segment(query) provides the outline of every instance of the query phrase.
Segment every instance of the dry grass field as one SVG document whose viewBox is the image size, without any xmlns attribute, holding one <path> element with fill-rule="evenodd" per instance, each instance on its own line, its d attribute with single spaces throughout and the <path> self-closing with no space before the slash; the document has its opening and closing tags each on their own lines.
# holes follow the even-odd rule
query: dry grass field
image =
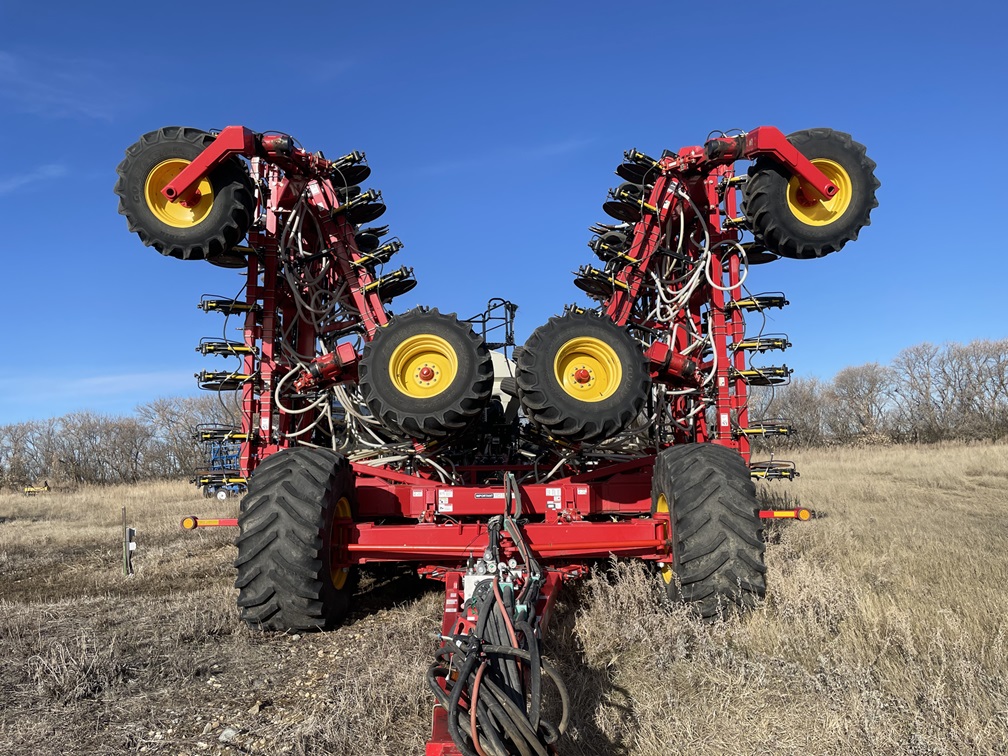
<svg viewBox="0 0 1008 756">
<path fill-rule="evenodd" d="M 592 577 L 564 592 L 546 649 L 565 674 L 577 703 L 564 754 L 1004 754 L 1008 747 L 1008 445 L 840 449 L 797 454 L 801 480 L 763 486 L 768 501 L 797 500 L 828 515 L 806 524 L 775 525 L 768 533 L 769 598 L 755 614 L 709 628 L 665 601 L 654 577 L 636 564 L 601 565 Z M 329 634 L 263 636 L 241 626 L 234 604 L 231 532 L 182 532 L 177 525 L 183 514 L 232 515 L 238 502 L 217 503 L 181 483 L 51 493 L 33 498 L 0 494 L 0 753 L 25 754 L 419 754 L 428 731 L 430 699 L 422 681 L 440 619 L 441 592 L 402 575 L 367 578 L 348 624 Z M 124 504 L 138 532 L 137 574 L 127 580 L 121 575 L 120 509 Z"/>
</svg>

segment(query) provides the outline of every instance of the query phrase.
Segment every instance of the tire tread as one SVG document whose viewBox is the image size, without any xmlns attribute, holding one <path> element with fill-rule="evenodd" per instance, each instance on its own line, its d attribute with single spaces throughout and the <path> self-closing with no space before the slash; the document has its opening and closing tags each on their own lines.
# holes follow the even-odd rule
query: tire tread
<svg viewBox="0 0 1008 756">
<path fill-rule="evenodd" d="M 870 211 L 879 205 L 875 194 L 880 185 L 875 175 L 876 163 L 867 156 L 866 148 L 846 133 L 826 128 L 814 128 L 789 134 L 788 140 L 809 158 L 824 157 L 820 152 L 838 150 L 848 163 L 845 167 L 860 191 L 852 199 L 851 207 L 843 218 L 821 227 L 806 226 L 794 218 L 787 206 L 786 194 L 790 173 L 773 158 L 766 156 L 757 158 L 749 170 L 743 194 L 742 211 L 749 227 L 758 241 L 775 254 L 796 259 L 813 259 L 838 251 L 847 243 L 858 238 L 860 230 L 871 223 Z"/>
<path fill-rule="evenodd" d="M 298 447 L 278 452 L 260 464 L 251 477 L 239 518 L 236 588 L 241 617 L 250 626 L 267 630 L 298 630 L 329 629 L 341 620 L 347 610 L 352 584 L 336 589 L 331 580 L 326 546 L 327 530 L 337 500 L 352 493 L 353 478 L 349 465 L 343 457 L 333 451 Z"/>
<path fill-rule="evenodd" d="M 673 531 L 673 570 L 677 579 L 666 586 L 671 600 L 690 604 L 700 616 L 711 621 L 731 612 L 752 609 L 766 594 L 762 524 L 758 516 L 755 488 L 744 460 L 734 449 L 707 443 L 697 443 L 671 447 L 659 453 L 655 462 L 652 489 L 653 509 L 660 494 L 664 494 L 669 505 Z"/>
</svg>

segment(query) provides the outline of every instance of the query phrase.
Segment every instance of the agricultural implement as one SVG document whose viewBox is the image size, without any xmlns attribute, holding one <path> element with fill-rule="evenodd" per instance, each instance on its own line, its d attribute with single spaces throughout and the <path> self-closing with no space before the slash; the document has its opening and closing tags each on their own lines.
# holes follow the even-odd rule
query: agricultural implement
<svg viewBox="0 0 1008 756">
<path fill-rule="evenodd" d="M 592 309 L 570 306 L 513 348 L 514 304 L 496 299 L 482 317 L 467 321 L 423 306 L 396 314 L 391 302 L 416 284 L 411 268 L 387 268 L 403 244 L 383 226 L 368 226 L 386 210 L 379 192 L 360 187 L 371 171 L 362 152 L 333 159 L 303 150 L 292 137 L 231 126 L 216 134 L 176 126 L 149 133 L 128 149 L 115 188 L 131 231 L 166 256 L 243 270 L 245 282 L 237 298 L 203 297 L 200 309 L 243 321 L 243 341 L 205 339 L 199 351 L 239 363 L 197 375 L 201 387 L 240 399 L 240 418 L 222 433 L 241 445 L 232 474 L 249 488 L 240 506 L 236 588 L 243 621 L 262 630 L 330 629 L 347 614 L 359 566 L 380 563 L 409 563 L 446 586 L 441 641 L 427 678 L 435 700 L 430 754 L 554 753 L 570 712 L 563 682 L 538 649 L 559 585 L 584 575 L 593 561 L 613 556 L 653 562 L 672 600 L 686 602 L 708 620 L 751 607 L 765 594 L 762 525 L 753 479 L 793 478 L 793 464 L 750 459 L 753 438 L 791 433 L 787 422 L 749 417 L 749 387 L 787 383 L 791 370 L 760 359 L 791 345 L 785 335 L 763 333 L 764 311 L 788 304 L 782 293 L 751 294 L 744 286 L 749 267 L 783 258 L 812 259 L 839 250 L 868 224 L 878 182 L 864 148 L 844 133 L 818 128 L 788 136 L 771 127 L 711 137 L 706 143 L 653 158 L 631 149 L 616 170 L 624 183 L 611 191 L 589 245 L 599 262 L 580 268 L 574 283 L 598 304 Z M 551 686 L 559 692 L 559 721 L 548 721 L 540 697 Z M 734 172 L 740 160 L 753 161 L 745 175 Z"/>
<path fill-rule="evenodd" d="M 247 480 L 240 468 L 241 444 L 246 436 L 234 426 L 216 423 L 205 423 L 196 426 L 193 432 L 193 440 L 202 448 L 206 467 L 195 470 L 195 476 L 191 481 L 200 487 L 205 498 L 213 497 L 225 502 L 229 496 L 241 495 L 245 491 Z M 202 340 L 200 347 L 204 349 L 209 340 Z"/>
</svg>

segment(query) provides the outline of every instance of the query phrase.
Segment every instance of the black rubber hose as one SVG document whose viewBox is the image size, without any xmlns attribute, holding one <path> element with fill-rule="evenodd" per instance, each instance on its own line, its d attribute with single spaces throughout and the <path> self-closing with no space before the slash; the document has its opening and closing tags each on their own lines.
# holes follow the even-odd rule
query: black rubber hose
<svg viewBox="0 0 1008 756">
<path fill-rule="evenodd" d="M 557 671 L 547 662 L 540 658 L 541 671 L 545 671 L 556 686 L 561 699 L 562 715 L 559 727 L 543 719 L 534 729 L 530 720 L 499 685 L 485 676 L 481 682 L 480 690 L 488 690 L 490 695 L 476 702 L 481 729 L 491 748 L 503 749 L 499 753 L 508 754 L 508 748 L 500 736 L 506 737 L 522 755 L 535 753 L 541 756 L 548 754 L 543 745 L 555 744 L 569 723 L 569 694 Z M 468 729 L 464 736 L 458 723 L 468 724 L 468 717 L 460 716 L 458 703 L 464 690 L 470 689 L 474 668 L 481 658 L 475 649 L 481 646 L 478 642 L 467 646 L 464 650 L 450 643 L 437 651 L 437 658 L 451 657 L 453 653 L 465 653 L 466 660 L 458 677 L 451 685 L 451 696 L 446 695 L 438 683 L 438 678 L 445 679 L 448 686 L 449 669 L 437 663 L 427 670 L 427 682 L 439 702 L 448 712 L 449 730 L 456 745 L 467 756 L 477 756 L 469 746 Z M 482 645 L 482 654 L 515 658 L 532 663 L 533 652 L 502 645 Z M 529 752 L 525 744 L 534 749 Z"/>
<path fill-rule="evenodd" d="M 526 622 L 520 622 L 516 624 L 515 630 L 523 633 L 530 654 L 529 675 L 529 683 L 530 701 L 528 713 L 528 717 L 533 730 L 538 732 L 540 723 L 541 685 L 541 664 L 539 644 L 532 627 Z"/>
<path fill-rule="evenodd" d="M 504 606 L 500 606 L 502 617 L 503 632 L 507 633 L 507 622 L 511 620 L 511 628 L 516 637 L 513 645 L 517 645 L 517 627 L 512 618 L 516 617 L 515 604 L 515 596 L 513 586 L 508 584 L 501 584 L 500 589 Z M 509 657 L 508 665 L 514 682 L 509 688 L 511 697 L 524 713 L 526 708 L 522 670 L 517 662 Z M 501 645 L 511 643 L 510 635 L 506 634 Z"/>
<path fill-rule="evenodd" d="M 435 663 L 429 667 L 426 673 L 426 678 L 428 685 L 434 694 L 441 706 L 447 709 L 448 697 L 437 681 L 439 677 L 446 678 L 448 670 L 443 667 L 439 664 Z"/>
<path fill-rule="evenodd" d="M 538 756 L 549 756 L 548 752 L 531 726 L 524 712 L 511 700 L 507 690 L 502 689 L 491 680 L 484 679 L 481 683 L 481 689 L 486 686 L 499 705 L 506 713 L 508 723 L 514 726 L 515 734 L 509 727 L 509 734 L 513 743 L 524 753 L 532 754 L 522 745 L 526 744 L 533 749 Z"/>
<path fill-rule="evenodd" d="M 496 656 L 491 667 L 497 674 L 501 681 L 503 689 L 509 692 L 510 698 L 523 709 L 523 699 L 521 675 L 518 665 L 512 656 Z M 492 627 L 493 632 L 487 637 L 486 641 L 498 645 L 511 647 L 511 641 L 506 627 L 504 618 L 498 612 L 494 612 L 494 616 L 488 624 Z"/>
<path fill-rule="evenodd" d="M 569 723 L 570 709 L 570 700 L 569 693 L 561 677 L 555 667 L 545 659 L 540 659 L 542 669 L 552 681 L 557 689 L 561 699 L 562 715 L 558 730 L 561 734 L 565 732 Z M 502 646 L 484 645 L 482 649 L 485 654 L 501 654 L 512 655 L 531 662 L 531 655 L 529 651 Z"/>
<path fill-rule="evenodd" d="M 460 716 L 452 718 L 450 712 L 450 698 L 437 682 L 438 678 L 444 679 L 450 691 L 459 686 L 458 679 L 453 687 L 448 680 L 450 669 L 435 663 L 427 670 L 426 678 L 429 686 L 441 706 L 448 712 L 449 720 L 449 729 L 450 733 L 453 720 L 457 726 Z M 453 736 L 453 741 L 461 750 L 466 751 L 468 747 L 465 741 L 461 741 Z M 491 742 L 495 742 L 502 748 L 501 753 L 506 754 L 506 749 L 497 736 L 491 735 Z M 475 751 L 465 756 L 479 756 Z"/>
<path fill-rule="evenodd" d="M 486 704 L 488 709 L 493 715 L 510 741 L 513 747 L 518 749 L 522 756 L 532 756 L 532 752 L 528 749 L 523 741 L 528 742 L 520 728 L 520 723 L 511 716 L 500 703 L 496 695 L 487 696 Z M 481 683 L 481 690 L 485 685 L 492 691 L 496 687 L 492 682 L 488 687 L 488 681 L 485 676 Z M 505 753 L 512 753 L 510 749 L 505 745 Z"/>
<path fill-rule="evenodd" d="M 482 735 L 488 740 L 491 747 L 492 748 L 488 749 L 486 743 L 481 743 L 484 750 L 490 750 L 502 756 L 507 756 L 508 750 L 502 739 L 503 732 L 496 719 L 485 702 L 481 700 L 474 701 L 477 707 L 477 717 Z"/>
<path fill-rule="evenodd" d="M 528 620 L 516 616 L 516 596 L 512 586 L 485 580 L 476 587 L 475 601 L 478 617 L 475 632 L 446 641 L 435 653 L 436 662 L 427 671 L 426 679 L 439 704 L 446 710 L 450 736 L 463 756 L 479 756 L 474 748 L 481 749 L 489 756 L 548 756 L 569 722 L 570 704 L 568 690 L 556 670 L 542 658 L 535 631 Z M 552 680 L 560 695 L 562 711 L 559 727 L 542 719 L 542 672 Z M 478 699 L 472 699 L 476 670 L 484 662 L 486 667 L 482 675 Z M 538 586 L 528 581 L 517 598 L 521 600 L 538 594 Z M 462 695 L 469 696 L 469 711 L 461 711 Z M 478 731 L 472 734 L 471 717 L 475 707 Z M 495 583 L 500 586 L 500 602 L 494 589 Z M 523 668 L 526 663 L 530 668 L 526 677 Z M 526 702 L 526 684 L 531 701 Z M 464 659 L 460 665 L 457 660 L 460 653 Z"/>
<path fill-rule="evenodd" d="M 457 679 L 453 685 L 448 708 L 448 724 L 449 732 L 456 746 L 463 752 L 464 756 L 480 756 L 477 752 L 467 746 L 459 727 L 459 703 L 463 692 L 468 686 L 469 678 L 480 661 L 478 643 L 469 646 Z"/>
</svg>

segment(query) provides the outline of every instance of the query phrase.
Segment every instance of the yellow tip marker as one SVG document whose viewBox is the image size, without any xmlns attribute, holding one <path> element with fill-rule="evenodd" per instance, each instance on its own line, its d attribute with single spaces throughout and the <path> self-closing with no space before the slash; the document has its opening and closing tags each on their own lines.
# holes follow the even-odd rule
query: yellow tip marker
<svg viewBox="0 0 1008 756">
<path fill-rule="evenodd" d="M 814 512 L 806 508 L 795 508 L 797 509 L 775 510 L 759 510 L 759 517 L 762 519 L 793 519 L 801 521 L 807 521 L 813 518 Z"/>
<path fill-rule="evenodd" d="M 187 516 L 181 520 L 181 528 L 188 530 L 194 530 L 199 528 L 214 527 L 238 527 L 238 522 L 237 518 L 198 518 L 195 516 Z"/>
</svg>

